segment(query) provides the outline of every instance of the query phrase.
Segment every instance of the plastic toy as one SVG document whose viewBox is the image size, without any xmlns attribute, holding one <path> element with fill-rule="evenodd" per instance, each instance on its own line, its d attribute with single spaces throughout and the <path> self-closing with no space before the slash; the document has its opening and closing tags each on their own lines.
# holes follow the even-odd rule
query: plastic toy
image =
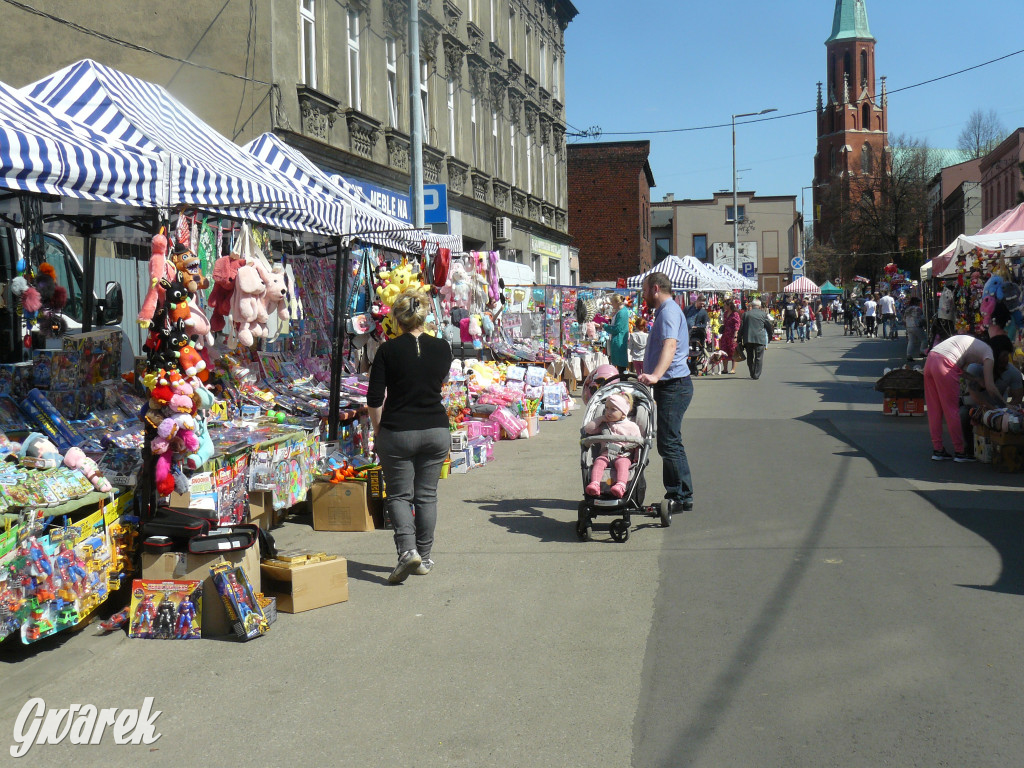
<svg viewBox="0 0 1024 768">
<path fill-rule="evenodd" d="M 91 459 L 80 449 L 72 446 L 67 452 L 64 458 L 64 465 L 79 471 L 92 483 L 94 489 L 102 493 L 109 493 L 112 489 L 110 482 L 101 474 L 95 461 Z"/>
<path fill-rule="evenodd" d="M 175 625 L 174 635 L 176 639 L 185 639 L 191 636 L 193 623 L 196 617 L 196 608 L 187 596 L 182 596 L 177 611 L 177 617 Z"/>
</svg>

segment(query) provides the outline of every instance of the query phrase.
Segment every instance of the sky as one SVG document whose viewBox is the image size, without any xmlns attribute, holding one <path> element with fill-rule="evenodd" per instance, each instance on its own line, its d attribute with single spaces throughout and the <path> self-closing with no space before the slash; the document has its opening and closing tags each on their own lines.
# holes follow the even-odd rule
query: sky
<svg viewBox="0 0 1024 768">
<path fill-rule="evenodd" d="M 597 125 L 603 131 L 599 141 L 651 140 L 650 164 L 656 182 L 652 202 L 669 193 L 681 198 L 710 198 L 715 191 L 732 189 L 731 115 L 776 107 L 778 116 L 813 110 L 808 114 L 737 126 L 738 189 L 765 195 L 795 195 L 800 206 L 801 187 L 812 185 L 816 132 L 816 82 L 826 80 L 826 41 L 831 29 L 836 0 L 632 0 L 572 0 L 580 13 L 566 30 L 566 117 L 569 125 L 582 131 Z M 876 40 L 875 72 L 888 77 L 890 136 L 901 134 L 926 141 L 930 147 L 956 148 L 958 135 L 972 111 L 995 109 L 1007 131 L 1024 125 L 1024 53 L 970 72 L 895 94 L 894 90 L 945 75 L 1024 49 L 1020 20 L 1021 0 L 981 0 L 970 4 L 948 0 L 866 0 L 870 29 Z M 727 127 L 690 132 L 632 135 L 619 133 L 719 125 Z M 566 137 L 569 142 L 594 140 Z M 810 189 L 803 192 L 809 208 Z"/>
</svg>

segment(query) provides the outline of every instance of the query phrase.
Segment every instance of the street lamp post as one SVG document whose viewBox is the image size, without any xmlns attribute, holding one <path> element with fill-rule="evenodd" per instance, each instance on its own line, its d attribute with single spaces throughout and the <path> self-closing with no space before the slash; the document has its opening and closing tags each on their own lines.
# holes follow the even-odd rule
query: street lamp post
<svg viewBox="0 0 1024 768">
<path fill-rule="evenodd" d="M 774 107 L 756 112 L 737 114 L 732 115 L 732 162 L 733 182 L 732 186 L 733 194 L 733 264 L 734 268 L 739 266 L 738 257 L 738 215 L 737 192 L 736 147 L 736 118 L 757 116 L 766 114 L 777 111 Z"/>
</svg>

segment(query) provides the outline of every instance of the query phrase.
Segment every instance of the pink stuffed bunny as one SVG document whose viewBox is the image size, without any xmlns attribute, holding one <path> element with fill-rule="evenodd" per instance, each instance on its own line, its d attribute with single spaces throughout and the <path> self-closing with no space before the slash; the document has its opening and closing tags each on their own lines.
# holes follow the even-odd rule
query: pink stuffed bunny
<svg viewBox="0 0 1024 768">
<path fill-rule="evenodd" d="M 90 481 L 95 489 L 103 494 L 112 491 L 112 484 L 101 474 L 95 461 L 89 458 L 80 448 L 72 447 L 67 452 L 64 458 L 65 465 L 72 469 L 77 469 Z"/>
<path fill-rule="evenodd" d="M 240 267 L 237 274 L 231 305 L 231 314 L 236 327 L 239 342 L 246 347 L 252 346 L 256 338 L 265 335 L 265 328 L 257 323 L 262 309 L 261 300 L 267 288 L 256 267 L 247 264 Z"/>
<path fill-rule="evenodd" d="M 269 273 L 261 262 L 257 261 L 255 265 L 266 286 L 266 292 L 263 298 L 264 313 L 268 318 L 271 313 L 276 312 L 280 320 L 287 321 L 290 317 L 287 305 L 288 293 L 283 266 L 275 265 Z"/>
</svg>

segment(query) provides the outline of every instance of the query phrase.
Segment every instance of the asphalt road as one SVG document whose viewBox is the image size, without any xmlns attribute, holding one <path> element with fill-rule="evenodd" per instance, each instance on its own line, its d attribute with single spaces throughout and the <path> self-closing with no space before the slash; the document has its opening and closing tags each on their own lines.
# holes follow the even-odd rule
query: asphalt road
<svg viewBox="0 0 1024 768">
<path fill-rule="evenodd" d="M 573 527 L 581 491 L 577 441 L 581 411 L 566 421 L 544 424 L 537 439 L 498 444 L 495 464 L 442 482 L 435 571 L 394 588 L 385 582 L 395 558 L 390 533 L 316 533 L 301 517 L 276 531 L 279 544 L 333 550 L 349 558 L 350 602 L 279 619 L 267 636 L 251 643 L 130 641 L 90 630 L 27 654 L 0 652 L 0 746 L 5 759 L 16 716 L 29 696 L 42 696 L 49 706 L 137 707 L 153 695 L 161 738 L 151 746 L 36 745 L 28 755 L 36 766 L 144 764 L 491 766 L 1006 766 L 1020 763 L 1024 740 L 1019 724 L 1024 676 L 1019 662 L 1024 579 L 1021 475 L 1001 475 L 988 466 L 932 463 L 925 419 L 884 417 L 872 382 L 902 353 L 902 343 L 845 337 L 829 325 L 823 340 L 770 347 L 761 381 L 738 375 L 700 379 L 683 429 L 696 485 L 696 506 L 666 529 L 638 517 L 628 543 L 616 544 L 600 529 L 590 543 L 578 542 Z M 657 456 L 648 471 L 649 497 L 661 486 Z"/>
</svg>

